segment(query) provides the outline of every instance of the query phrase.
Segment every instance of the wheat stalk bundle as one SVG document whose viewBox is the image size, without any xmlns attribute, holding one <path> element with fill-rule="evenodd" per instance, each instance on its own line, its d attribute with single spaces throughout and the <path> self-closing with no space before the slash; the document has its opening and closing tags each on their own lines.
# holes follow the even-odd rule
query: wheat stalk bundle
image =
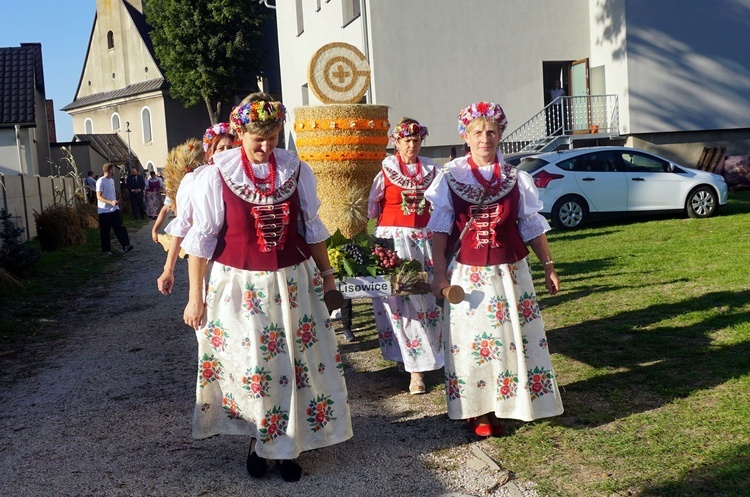
<svg viewBox="0 0 750 497">
<path fill-rule="evenodd" d="M 180 183 L 185 174 L 194 170 L 205 163 L 204 154 L 201 141 L 195 138 L 191 138 L 170 150 L 165 166 L 162 171 L 165 182 L 165 189 L 166 195 L 172 203 L 174 209 L 176 206 L 176 194 Z"/>
</svg>

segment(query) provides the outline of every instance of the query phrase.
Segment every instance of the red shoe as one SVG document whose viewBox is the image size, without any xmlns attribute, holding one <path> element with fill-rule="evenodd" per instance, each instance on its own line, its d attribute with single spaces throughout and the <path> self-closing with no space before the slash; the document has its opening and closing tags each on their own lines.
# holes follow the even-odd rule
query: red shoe
<svg viewBox="0 0 750 497">
<path fill-rule="evenodd" d="M 492 435 L 492 426 L 488 423 L 478 423 L 476 418 L 470 418 L 468 421 L 470 426 L 473 430 L 476 435 L 482 437 L 488 437 Z"/>
</svg>

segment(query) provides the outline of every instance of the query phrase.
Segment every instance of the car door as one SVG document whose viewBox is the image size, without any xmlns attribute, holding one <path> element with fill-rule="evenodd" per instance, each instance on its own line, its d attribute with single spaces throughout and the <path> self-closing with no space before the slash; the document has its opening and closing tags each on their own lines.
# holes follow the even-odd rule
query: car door
<svg viewBox="0 0 750 497">
<path fill-rule="evenodd" d="M 679 175 L 673 173 L 669 162 L 658 157 L 639 151 L 623 150 L 617 154 L 625 171 L 628 188 L 628 210 L 635 211 L 667 210 L 684 208 L 681 193 L 681 179 Z"/>
<path fill-rule="evenodd" d="M 612 212 L 625 211 L 627 207 L 627 181 L 623 172 L 618 171 L 616 157 L 611 150 L 589 152 L 576 157 L 573 172 L 577 186 L 589 202 L 589 210 L 595 212 Z"/>
</svg>

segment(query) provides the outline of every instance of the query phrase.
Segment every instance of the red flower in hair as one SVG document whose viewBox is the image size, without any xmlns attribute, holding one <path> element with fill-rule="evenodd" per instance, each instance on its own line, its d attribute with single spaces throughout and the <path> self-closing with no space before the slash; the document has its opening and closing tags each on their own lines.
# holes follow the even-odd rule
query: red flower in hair
<svg viewBox="0 0 750 497">
<path fill-rule="evenodd" d="M 478 102 L 476 106 L 478 112 L 482 113 L 480 114 L 485 114 L 487 111 L 489 107 L 489 105 L 485 102 Z"/>
</svg>

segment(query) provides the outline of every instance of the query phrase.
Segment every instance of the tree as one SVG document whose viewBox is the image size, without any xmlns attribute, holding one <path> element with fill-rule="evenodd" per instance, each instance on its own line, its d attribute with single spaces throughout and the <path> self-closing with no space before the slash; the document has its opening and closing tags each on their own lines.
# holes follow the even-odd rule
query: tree
<svg viewBox="0 0 750 497">
<path fill-rule="evenodd" d="M 256 0 L 148 0 L 144 2 L 146 20 L 152 27 L 150 34 L 156 56 L 170 86 L 171 95 L 187 107 L 203 101 L 206 105 L 211 123 L 219 123 L 223 103 L 253 86 L 260 71 L 262 57 L 257 45 L 262 38 L 262 25 L 269 16 L 267 9 Z"/>
</svg>

